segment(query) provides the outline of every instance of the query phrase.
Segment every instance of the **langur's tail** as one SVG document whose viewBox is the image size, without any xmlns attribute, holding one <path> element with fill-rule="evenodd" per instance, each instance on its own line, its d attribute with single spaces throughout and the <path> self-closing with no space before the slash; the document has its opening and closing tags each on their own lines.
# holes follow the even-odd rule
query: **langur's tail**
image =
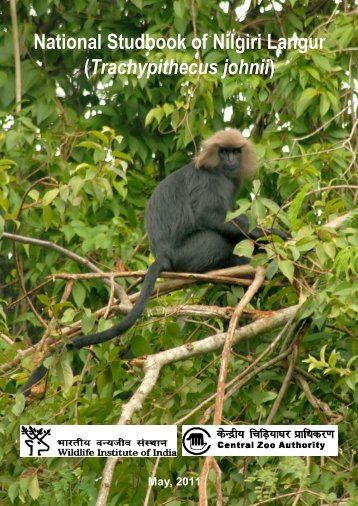
<svg viewBox="0 0 358 506">
<path fill-rule="evenodd" d="M 149 268 L 143 282 L 142 288 L 139 297 L 130 313 L 123 318 L 119 323 L 104 331 L 83 336 L 78 336 L 74 337 L 66 344 L 61 343 L 55 348 L 60 351 L 64 346 L 67 349 L 79 349 L 85 346 L 102 343 L 120 335 L 127 331 L 136 321 L 142 313 L 153 291 L 157 279 L 163 269 L 162 262 L 155 261 Z M 40 381 L 44 377 L 47 372 L 47 368 L 42 364 L 34 369 L 25 385 L 20 389 L 25 395 L 29 395 L 31 391 L 31 387 Z"/>
<path fill-rule="evenodd" d="M 154 287 L 156 281 L 162 269 L 161 263 L 154 262 L 149 268 L 144 280 L 140 294 L 138 299 L 130 313 L 123 318 L 119 323 L 104 331 L 98 333 L 74 337 L 67 346 L 68 349 L 78 349 L 90 345 L 102 343 L 122 334 L 132 326 L 142 313 L 149 299 Z"/>
</svg>

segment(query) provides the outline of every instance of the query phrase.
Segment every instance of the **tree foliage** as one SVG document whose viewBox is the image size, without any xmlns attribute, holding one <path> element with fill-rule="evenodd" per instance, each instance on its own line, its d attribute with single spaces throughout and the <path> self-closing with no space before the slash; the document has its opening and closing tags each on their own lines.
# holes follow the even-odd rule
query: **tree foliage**
<svg viewBox="0 0 358 506">
<path fill-rule="evenodd" d="M 20 0 L 16 1 L 22 74 L 21 109 L 17 107 L 13 33 L 9 2 L 0 6 L 4 23 L 0 35 L 0 231 L 48 241 L 88 259 L 104 271 L 144 270 L 151 261 L 143 220 L 146 201 L 159 180 L 192 158 L 202 139 L 219 129 L 233 125 L 251 136 L 260 161 L 259 176 L 243 188 L 234 213 L 248 212 L 250 224 L 277 225 L 291 232 L 294 241 L 276 241 L 253 260 L 253 265 L 266 265 L 268 282 L 253 302 L 251 309 L 274 311 L 306 299 L 299 317 L 308 325 L 300 344 L 295 372 L 273 421 L 278 424 L 340 423 L 340 454 L 337 458 L 304 460 L 298 457 L 218 458 L 223 474 L 223 492 L 227 504 L 253 504 L 270 498 L 281 505 L 296 504 L 298 492 L 303 505 L 332 504 L 340 497 L 352 506 L 357 499 L 353 464 L 357 439 L 357 326 L 358 300 L 357 128 L 353 79 L 353 49 L 357 40 L 353 1 L 252 1 L 240 20 L 235 2 L 140 0 L 107 2 L 78 0 Z M 1 392 L 0 502 L 15 504 L 94 504 L 104 459 L 19 459 L 18 423 L 67 424 L 115 424 L 122 405 L 140 383 L 141 371 L 130 366 L 119 352 L 127 342 L 136 357 L 201 339 L 228 326 L 222 317 L 145 316 L 120 340 L 53 357 L 46 395 L 32 400 L 27 407 L 19 389 L 33 367 L 35 358 L 30 346 L 49 336 L 67 339 L 69 327 L 85 333 L 110 326 L 120 313 L 113 311 L 96 318 L 96 311 L 113 303 L 113 295 L 100 278 L 69 281 L 51 277 L 62 272 L 76 274 L 87 272 L 86 267 L 52 249 L 16 242 L 4 236 L 0 243 L 1 264 L 0 309 Z M 326 37 L 323 50 L 284 50 L 274 56 L 266 47 L 243 54 L 209 47 L 198 55 L 203 62 L 252 62 L 274 57 L 275 76 L 241 75 L 226 77 L 202 75 L 134 77 L 125 75 L 86 77 L 83 68 L 89 53 L 83 50 L 34 50 L 33 33 L 62 34 L 90 37 L 99 33 L 122 33 L 125 37 L 194 35 L 231 31 L 242 34 L 282 37 Z M 188 414 L 187 423 L 199 423 L 210 403 L 191 415 L 191 410 L 215 393 L 220 355 L 199 356 L 164 369 L 157 385 L 133 423 L 172 424 Z M 264 424 L 288 370 L 286 360 L 263 369 L 224 403 L 227 423 Z M 155 461 L 150 459 L 123 459 L 114 476 L 110 504 L 142 504 Z M 154 299 L 151 308 L 191 304 L 235 306 L 245 290 L 235 285 L 199 283 Z M 243 372 L 249 362 L 267 347 L 278 332 L 272 332 L 237 347 L 230 363 L 229 380 Z M 161 461 L 156 475 L 161 478 L 198 475 L 202 460 L 180 457 Z M 153 490 L 151 504 L 195 504 L 198 492 L 194 487 Z M 121 60 L 133 59 L 143 62 L 172 57 L 179 62 L 191 62 L 195 51 L 137 51 L 122 51 Z M 89 56 L 113 62 L 114 54 L 105 48 Z M 338 228 L 326 228 L 325 224 L 349 212 L 349 218 Z M 135 288 L 131 277 L 116 279 L 130 294 Z M 250 253 L 253 244 L 245 240 L 236 251 L 241 254 Z M 215 497 L 214 479 L 209 479 L 209 497 Z M 302 378 L 308 383 L 311 398 L 303 387 Z"/>
</svg>

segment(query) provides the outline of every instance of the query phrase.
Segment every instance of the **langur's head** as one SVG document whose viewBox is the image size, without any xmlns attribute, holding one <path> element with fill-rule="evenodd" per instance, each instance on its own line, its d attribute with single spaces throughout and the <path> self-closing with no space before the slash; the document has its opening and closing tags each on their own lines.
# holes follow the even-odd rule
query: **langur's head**
<svg viewBox="0 0 358 506">
<path fill-rule="evenodd" d="M 247 139 L 236 129 L 220 130 L 202 143 L 200 152 L 195 158 L 195 166 L 199 169 L 203 169 L 222 172 L 225 176 L 240 183 L 244 179 L 250 178 L 256 173 L 256 159 L 253 144 Z"/>
</svg>

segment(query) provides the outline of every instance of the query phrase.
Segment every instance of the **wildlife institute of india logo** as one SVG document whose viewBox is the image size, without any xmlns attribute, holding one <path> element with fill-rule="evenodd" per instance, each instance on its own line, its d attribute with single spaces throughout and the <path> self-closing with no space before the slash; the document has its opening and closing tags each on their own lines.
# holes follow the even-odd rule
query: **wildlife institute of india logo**
<svg viewBox="0 0 358 506">
<path fill-rule="evenodd" d="M 31 457 L 41 456 L 50 450 L 50 446 L 47 443 L 45 439 L 51 435 L 51 429 L 37 428 L 30 426 L 21 426 L 21 434 L 25 436 L 24 441 L 29 450 L 28 456 Z"/>
<path fill-rule="evenodd" d="M 41 458 L 54 457 L 173 457 L 177 456 L 177 425 L 165 425 L 165 432 L 162 425 L 34 425 L 20 425 L 20 457 L 27 457 Z"/>
</svg>

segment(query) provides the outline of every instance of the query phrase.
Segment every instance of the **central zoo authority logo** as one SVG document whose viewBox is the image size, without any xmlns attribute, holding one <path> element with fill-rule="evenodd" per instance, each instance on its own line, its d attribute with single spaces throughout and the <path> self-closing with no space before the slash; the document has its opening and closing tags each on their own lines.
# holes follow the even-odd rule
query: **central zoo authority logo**
<svg viewBox="0 0 358 506">
<path fill-rule="evenodd" d="M 204 429 L 200 427 L 193 427 L 184 433 L 182 442 L 183 446 L 187 452 L 193 455 L 203 455 L 209 450 L 211 446 L 208 441 L 209 441 L 211 437 L 209 433 Z"/>
</svg>

